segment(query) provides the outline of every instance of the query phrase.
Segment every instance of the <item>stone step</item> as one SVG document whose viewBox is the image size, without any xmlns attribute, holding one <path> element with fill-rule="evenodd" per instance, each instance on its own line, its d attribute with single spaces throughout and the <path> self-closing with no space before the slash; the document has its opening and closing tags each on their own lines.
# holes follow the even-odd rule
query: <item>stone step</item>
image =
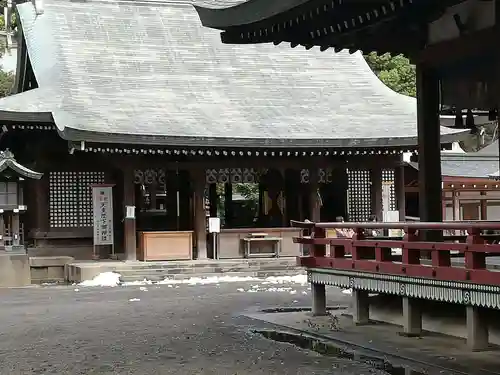
<svg viewBox="0 0 500 375">
<path fill-rule="evenodd" d="M 130 273 L 128 274 L 136 273 L 140 274 L 144 273 L 153 274 L 193 274 L 216 273 L 239 272 L 275 271 L 281 270 L 285 271 L 290 270 L 297 270 L 302 268 L 295 265 L 277 266 L 268 265 L 264 266 L 242 267 L 225 267 L 220 265 L 217 267 L 184 268 L 142 268 L 138 267 L 128 268 L 120 268 L 115 271 L 119 273 Z"/>
<path fill-rule="evenodd" d="M 206 268 L 227 268 L 244 269 L 252 267 L 262 267 L 271 268 L 295 266 L 296 262 L 295 258 L 288 258 L 284 259 L 263 259 L 242 261 L 244 260 L 236 261 L 218 261 L 196 262 L 189 261 L 183 262 L 142 262 L 122 264 L 119 268 L 122 269 L 160 269 L 183 268 L 191 268 L 195 269 Z"/>
<path fill-rule="evenodd" d="M 155 282 L 161 281 L 167 278 L 175 280 L 186 280 L 195 277 L 207 278 L 214 277 L 222 277 L 226 276 L 235 277 L 253 277 L 260 278 L 284 276 L 294 276 L 298 274 L 304 274 L 304 270 L 279 270 L 275 271 L 265 271 L 243 272 L 212 273 L 196 274 L 157 274 L 121 273 L 121 281 L 126 282 L 142 281 L 144 279 Z"/>
</svg>

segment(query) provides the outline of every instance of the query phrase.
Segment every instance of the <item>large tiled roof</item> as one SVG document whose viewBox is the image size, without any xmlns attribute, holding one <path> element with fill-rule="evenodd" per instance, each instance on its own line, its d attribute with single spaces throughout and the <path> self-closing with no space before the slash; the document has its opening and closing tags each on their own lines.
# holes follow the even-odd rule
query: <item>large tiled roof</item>
<svg viewBox="0 0 500 375">
<path fill-rule="evenodd" d="M 68 140 L 106 142 L 204 146 L 357 147 L 412 146 L 416 144 L 416 99 L 397 94 L 381 83 L 368 67 L 361 54 L 324 52 L 269 45 L 250 45 L 238 46 L 221 44 L 218 32 L 202 27 L 195 10 L 188 1 L 177 0 L 152 2 L 45 0 L 43 13 L 38 15 L 31 1 L 17 6 L 29 54 L 39 88 L 0 100 L 0 111 L 50 112 L 62 136 Z M 457 132 L 442 128 L 442 142 L 447 143 L 457 139 Z M 228 6 L 225 0 L 202 0 L 213 5 Z"/>
</svg>

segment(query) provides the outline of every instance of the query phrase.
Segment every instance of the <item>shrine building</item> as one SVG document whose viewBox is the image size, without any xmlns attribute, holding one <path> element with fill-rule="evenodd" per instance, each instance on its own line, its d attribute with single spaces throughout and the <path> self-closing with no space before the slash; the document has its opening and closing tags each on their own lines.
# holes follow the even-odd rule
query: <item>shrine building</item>
<svg viewBox="0 0 500 375">
<path fill-rule="evenodd" d="M 150 2 L 49 0 L 22 3 L 17 6 L 20 36 L 15 94 L 0 100 L 1 149 L 9 149 L 16 161 L 40 174 L 40 179 L 25 179 L 23 208 L 18 233 L 30 256 L 70 256 L 76 259 L 109 258 L 111 248 L 95 248 L 92 185 L 111 187 L 113 208 L 107 219 L 111 226 L 113 249 L 118 259 L 159 261 L 258 256 L 300 256 L 300 245 L 292 242 L 301 230 L 290 226 L 290 220 L 334 220 L 338 215 L 353 221 L 365 221 L 372 213 L 382 219 L 382 182 L 392 183 L 390 209 L 397 210 L 397 196 L 404 195 L 402 153 L 417 150 L 417 108 L 415 99 L 394 93 L 375 77 L 360 53 L 328 53 L 268 45 L 229 46 L 220 43 L 219 32 L 203 27 L 189 1 Z M 443 128 L 438 141 L 441 150 L 461 138 L 468 131 Z M 207 217 L 220 217 L 222 226 L 215 245 L 207 230 Z M 253 233 L 265 233 L 264 239 L 252 243 Z"/>
</svg>

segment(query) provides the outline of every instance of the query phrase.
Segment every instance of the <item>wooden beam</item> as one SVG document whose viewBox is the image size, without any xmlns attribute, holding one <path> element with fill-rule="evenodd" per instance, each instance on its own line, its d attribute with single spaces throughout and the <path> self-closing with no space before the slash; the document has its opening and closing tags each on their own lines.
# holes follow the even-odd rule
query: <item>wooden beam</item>
<svg viewBox="0 0 500 375">
<path fill-rule="evenodd" d="M 418 62 L 422 63 L 429 67 L 441 68 L 445 65 L 471 57 L 480 55 L 487 52 L 497 43 L 497 27 L 495 26 L 468 34 L 462 36 L 458 38 L 445 41 L 429 45 L 421 51 L 417 58 Z"/>
</svg>

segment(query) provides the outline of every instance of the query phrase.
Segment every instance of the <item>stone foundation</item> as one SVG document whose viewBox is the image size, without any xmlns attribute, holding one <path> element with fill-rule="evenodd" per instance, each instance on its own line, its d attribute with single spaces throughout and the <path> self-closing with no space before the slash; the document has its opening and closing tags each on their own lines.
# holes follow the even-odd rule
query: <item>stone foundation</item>
<svg viewBox="0 0 500 375">
<path fill-rule="evenodd" d="M 31 285 L 30 267 L 28 255 L 18 255 L 0 254 L 0 287 L 22 287 Z"/>
<path fill-rule="evenodd" d="M 30 263 L 31 281 L 33 284 L 50 283 L 61 283 L 65 282 L 65 265 L 74 261 L 74 258 L 67 256 L 48 256 L 44 257 L 30 257 Z"/>
</svg>

